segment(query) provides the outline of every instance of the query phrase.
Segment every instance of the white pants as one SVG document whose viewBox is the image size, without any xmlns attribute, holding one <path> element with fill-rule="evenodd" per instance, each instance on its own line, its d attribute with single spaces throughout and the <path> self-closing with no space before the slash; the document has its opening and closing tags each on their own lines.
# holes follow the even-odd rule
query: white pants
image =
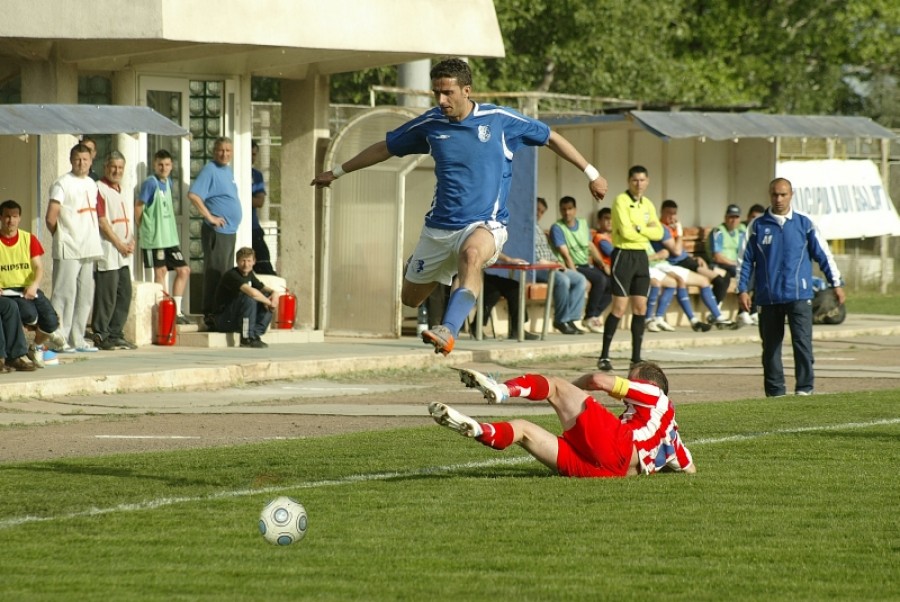
<svg viewBox="0 0 900 602">
<path fill-rule="evenodd" d="M 85 346 L 85 332 L 94 297 L 94 283 L 93 274 L 95 261 L 83 259 L 53 259 L 53 269 L 51 303 L 59 316 L 60 332 L 70 346 L 76 348 Z"/>
</svg>

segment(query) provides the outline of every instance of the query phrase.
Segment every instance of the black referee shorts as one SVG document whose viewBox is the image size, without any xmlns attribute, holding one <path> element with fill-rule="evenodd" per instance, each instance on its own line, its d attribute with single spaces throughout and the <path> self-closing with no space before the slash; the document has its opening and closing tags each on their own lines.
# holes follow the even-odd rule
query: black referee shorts
<svg viewBox="0 0 900 602">
<path fill-rule="evenodd" d="M 647 252 L 643 250 L 620 249 L 616 248 L 612 255 L 612 294 L 619 297 L 638 296 L 648 296 L 650 286 L 649 263 Z"/>
</svg>

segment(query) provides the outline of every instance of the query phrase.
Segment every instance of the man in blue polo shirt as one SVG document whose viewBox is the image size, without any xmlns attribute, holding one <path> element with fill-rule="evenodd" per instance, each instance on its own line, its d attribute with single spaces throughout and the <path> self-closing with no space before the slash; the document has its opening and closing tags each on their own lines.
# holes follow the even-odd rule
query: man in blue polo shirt
<svg viewBox="0 0 900 602">
<path fill-rule="evenodd" d="M 438 106 L 388 133 L 385 140 L 375 143 L 344 163 L 316 176 L 310 184 L 325 188 L 344 174 L 371 166 L 393 157 L 428 153 L 434 158 L 437 181 L 433 201 L 418 243 L 407 265 L 401 295 L 404 306 L 418 307 L 439 283 L 449 284 L 458 273 L 458 287 L 451 295 L 441 324 L 421 332 L 423 340 L 445 355 L 451 352 L 460 328 L 474 305 L 482 285 L 482 269 L 495 262 L 507 238 L 508 213 L 506 204 L 511 182 L 513 153 L 522 146 L 545 146 L 586 173 L 592 197 L 602 199 L 607 190 L 607 182 L 567 140 L 544 124 L 506 107 L 477 103 L 470 99 L 472 78 L 468 64 L 459 59 L 447 59 L 431 69 L 432 91 Z"/>
<path fill-rule="evenodd" d="M 233 170 L 230 164 L 233 157 L 233 141 L 226 137 L 219 137 L 215 142 L 212 162 L 207 163 L 198 175 L 188 193 L 188 197 L 202 217 L 201 238 L 204 260 L 203 297 L 203 309 L 208 325 L 215 308 L 215 295 L 217 286 L 223 274 L 233 266 L 237 230 L 243 216 Z"/>
</svg>

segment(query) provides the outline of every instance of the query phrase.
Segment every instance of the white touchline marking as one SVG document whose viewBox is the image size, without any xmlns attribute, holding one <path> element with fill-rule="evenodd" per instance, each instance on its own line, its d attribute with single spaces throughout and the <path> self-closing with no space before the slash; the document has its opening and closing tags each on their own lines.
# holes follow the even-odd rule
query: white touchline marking
<svg viewBox="0 0 900 602">
<path fill-rule="evenodd" d="M 832 425 L 828 425 L 780 429 L 773 431 L 767 431 L 707 439 L 698 439 L 688 443 L 688 447 L 699 445 L 738 441 L 754 439 L 772 435 L 803 433 L 808 432 L 840 430 L 847 429 L 864 428 L 874 426 L 887 425 L 900 423 L 900 418 L 886 419 L 867 422 L 857 422 Z"/>
<path fill-rule="evenodd" d="M 0 530 L 26 524 L 104 515 L 119 512 L 129 512 L 154 509 L 184 503 L 191 503 L 214 500 L 236 498 L 269 493 L 282 493 L 286 491 L 301 489 L 310 489 L 374 481 L 382 481 L 397 478 L 453 472 L 464 469 L 526 464 L 535 460 L 529 455 L 425 468 L 401 472 L 391 472 L 351 475 L 337 479 L 330 479 L 282 486 L 225 491 L 204 496 L 161 498 L 138 503 L 122 504 L 105 508 L 96 508 L 55 516 L 25 516 L 6 519 L 0 522 Z M 863 422 L 857 422 L 829 425 L 790 428 L 716 438 L 700 439 L 687 442 L 689 448 L 702 445 L 748 440 L 776 435 L 863 428 L 900 423 L 900 418 L 894 418 Z"/>
<path fill-rule="evenodd" d="M 202 439 L 198 436 L 180 436 L 176 435 L 166 436 L 140 435 L 95 435 L 94 438 L 103 439 L 156 439 L 173 440 Z"/>
</svg>

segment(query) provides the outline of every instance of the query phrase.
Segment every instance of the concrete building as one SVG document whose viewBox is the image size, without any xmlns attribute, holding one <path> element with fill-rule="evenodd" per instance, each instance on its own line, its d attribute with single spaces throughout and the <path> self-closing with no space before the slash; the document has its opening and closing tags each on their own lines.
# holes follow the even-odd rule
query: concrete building
<svg viewBox="0 0 900 602">
<path fill-rule="evenodd" d="M 228 135 L 235 142 L 234 168 L 245 216 L 239 231 L 238 246 L 250 243 L 250 90 L 252 76 L 281 77 L 283 110 L 281 272 L 298 296 L 298 325 L 315 328 L 317 257 L 317 194 L 308 184 L 318 168 L 328 138 L 329 76 L 337 73 L 451 55 L 502 57 L 503 45 L 492 1 L 472 0 L 450 4 L 433 0 L 269 0 L 263 4 L 234 0 L 95 0 L 87 4 L 40 0 L 4 0 L 0 28 L 0 87 L 16 85 L 18 97 L 11 101 L 26 104 L 104 104 L 148 106 L 190 131 L 191 137 L 119 134 L 105 144 L 124 153 L 129 163 L 125 182 L 137 187 L 148 172 L 148 160 L 158 148 L 168 148 L 178 160 L 175 173 L 183 248 L 197 273 L 202 266 L 199 250 L 199 220 L 185 197 L 192 177 L 209 158 L 214 137 Z M 69 170 L 68 152 L 78 139 L 70 135 L 0 136 L 0 197 L 17 199 L 26 208 L 22 224 L 50 243 L 42 224 L 48 188 L 59 175 Z M 98 100 L 78 85 L 98 85 Z M 137 269 L 136 279 L 153 279 Z"/>
</svg>

